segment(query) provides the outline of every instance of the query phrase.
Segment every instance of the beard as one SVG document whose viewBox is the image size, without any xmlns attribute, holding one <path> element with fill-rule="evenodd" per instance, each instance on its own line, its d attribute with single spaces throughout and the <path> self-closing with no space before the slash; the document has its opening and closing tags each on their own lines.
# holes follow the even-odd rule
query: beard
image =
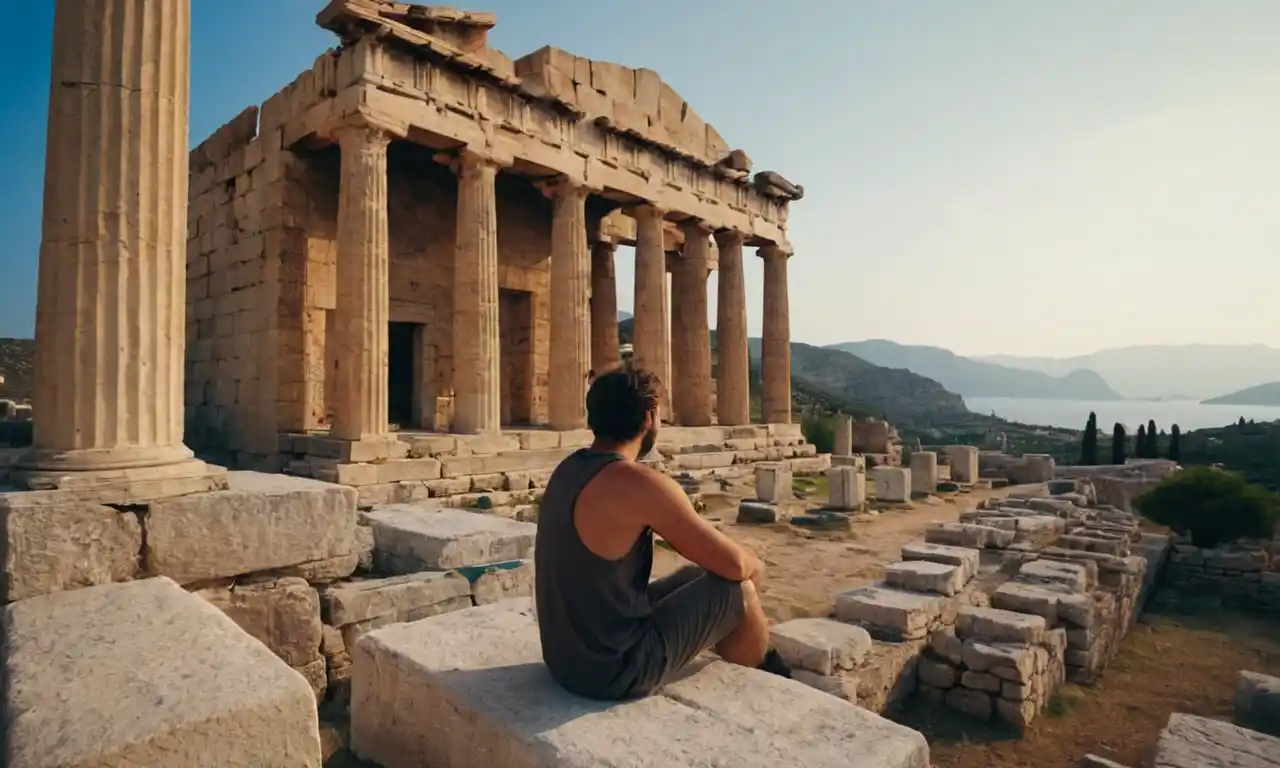
<svg viewBox="0 0 1280 768">
<path fill-rule="evenodd" d="M 656 443 L 657 431 L 657 427 L 653 425 L 645 434 L 640 445 L 638 458 L 643 459 L 652 451 Z"/>
</svg>

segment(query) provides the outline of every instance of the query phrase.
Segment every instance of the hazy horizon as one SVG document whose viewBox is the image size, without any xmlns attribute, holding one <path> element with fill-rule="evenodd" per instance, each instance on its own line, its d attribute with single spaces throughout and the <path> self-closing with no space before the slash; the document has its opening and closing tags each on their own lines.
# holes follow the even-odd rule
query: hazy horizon
<svg viewBox="0 0 1280 768">
<path fill-rule="evenodd" d="M 1280 348 L 1280 305 L 1273 300 L 1276 250 L 1280 243 L 1280 110 L 1280 4 L 1266 0 L 1239 0 L 1224 7 L 1191 0 L 1138 0 L 1121 6 L 1097 0 L 1058 4 L 988 0 L 980 4 L 798 1 L 783 12 L 762 0 L 709 0 L 693 5 L 654 0 L 641 13 L 628 5 L 490 0 L 465 7 L 498 13 L 490 43 L 515 58 L 549 43 L 588 57 L 655 69 L 734 147 L 745 149 L 759 170 L 775 170 L 806 189 L 790 211 L 792 340 L 816 345 L 875 338 L 940 347 L 968 356 L 1007 355 L 1064 358 L 1135 344 L 1257 344 Z M 320 0 L 193 0 L 191 142 L 194 146 L 249 104 L 261 104 L 337 41 L 312 22 Z M 9 139 L 0 149 L 8 174 L 0 220 L 8 242 L 2 263 L 8 277 L 0 288 L 0 336 L 30 337 L 33 326 L 53 2 L 19 4 L 9 12 L 18 34 L 0 53 L 8 75 L 0 100 Z M 761 265 L 748 258 L 749 330 L 760 333 Z M 631 310 L 631 249 L 619 250 L 619 308 Z M 708 287 L 714 319 L 715 276 Z"/>
</svg>

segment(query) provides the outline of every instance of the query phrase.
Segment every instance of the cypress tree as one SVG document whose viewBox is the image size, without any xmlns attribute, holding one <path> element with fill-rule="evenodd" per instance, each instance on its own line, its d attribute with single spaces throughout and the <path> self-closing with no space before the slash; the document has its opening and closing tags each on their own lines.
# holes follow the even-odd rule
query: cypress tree
<svg viewBox="0 0 1280 768">
<path fill-rule="evenodd" d="M 1175 423 L 1171 428 L 1167 457 L 1171 460 L 1176 461 L 1180 461 L 1180 427 Z"/>
<path fill-rule="evenodd" d="M 1146 430 L 1145 425 L 1140 424 L 1135 438 L 1134 447 L 1134 454 L 1135 458 L 1145 458 L 1148 445 L 1146 437 Z"/>
<path fill-rule="evenodd" d="M 1117 422 L 1114 426 L 1112 440 L 1112 452 L 1111 463 L 1121 465 L 1125 464 L 1126 450 L 1126 431 L 1122 424 Z"/>
<path fill-rule="evenodd" d="M 1156 425 L 1153 419 L 1148 421 L 1147 430 L 1147 446 L 1145 452 L 1145 457 L 1151 459 L 1159 458 L 1158 435 Z"/>
<path fill-rule="evenodd" d="M 1090 412 L 1082 440 L 1080 465 L 1093 466 L 1098 464 L 1098 444 L 1097 421 L 1096 413 Z"/>
</svg>

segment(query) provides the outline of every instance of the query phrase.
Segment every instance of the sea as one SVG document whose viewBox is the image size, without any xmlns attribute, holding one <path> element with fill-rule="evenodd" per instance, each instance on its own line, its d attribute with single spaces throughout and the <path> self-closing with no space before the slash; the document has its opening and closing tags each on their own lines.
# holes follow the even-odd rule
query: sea
<svg viewBox="0 0 1280 768">
<path fill-rule="evenodd" d="M 1241 418 L 1262 422 L 1280 420 L 1280 407 L 1270 406 L 1209 405 L 1194 401 L 1155 401 L 1133 400 L 1085 401 L 1046 399 L 980 398 L 964 398 L 968 408 L 976 413 L 989 414 L 1008 420 L 1028 424 L 1083 429 L 1091 411 L 1096 413 L 1100 429 L 1107 430 L 1116 422 L 1123 423 L 1131 432 L 1153 419 L 1159 429 L 1166 431 L 1176 423 L 1182 431 L 1221 426 L 1237 422 Z"/>
</svg>

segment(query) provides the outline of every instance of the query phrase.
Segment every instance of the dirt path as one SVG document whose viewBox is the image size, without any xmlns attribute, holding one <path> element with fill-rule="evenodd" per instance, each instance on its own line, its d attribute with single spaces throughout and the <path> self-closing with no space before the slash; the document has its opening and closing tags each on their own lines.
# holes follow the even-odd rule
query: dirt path
<svg viewBox="0 0 1280 768">
<path fill-rule="evenodd" d="M 1003 495 L 1004 491 L 981 490 L 942 499 L 935 505 L 918 502 L 911 506 L 882 511 L 873 521 L 856 523 L 851 533 L 814 533 L 786 524 L 768 525 L 738 525 L 734 522 L 739 494 L 709 494 L 703 497 L 708 506 L 707 517 L 720 523 L 721 529 L 735 540 L 753 549 L 766 565 L 766 576 L 761 591 L 767 614 L 780 621 L 803 616 L 825 616 L 830 612 L 835 594 L 879 577 L 885 565 L 896 562 L 902 545 L 920 537 L 927 526 L 933 522 L 957 519 L 961 511 L 972 509 L 982 498 Z M 655 564 L 655 574 L 665 574 L 686 562 L 671 551 L 659 548 Z M 799 512 L 824 500 L 819 496 L 791 506 Z"/>
</svg>

